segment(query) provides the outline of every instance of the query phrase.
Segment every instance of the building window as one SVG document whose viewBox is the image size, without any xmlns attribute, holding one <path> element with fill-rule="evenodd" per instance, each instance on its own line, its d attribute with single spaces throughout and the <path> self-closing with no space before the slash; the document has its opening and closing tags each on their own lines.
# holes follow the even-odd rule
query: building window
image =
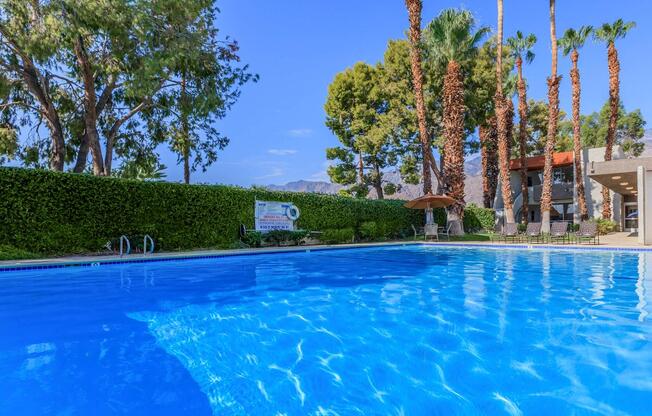
<svg viewBox="0 0 652 416">
<path fill-rule="evenodd" d="M 553 169 L 553 184 L 573 184 L 573 167 L 571 164 L 570 166 L 566 166 L 558 168 Z"/>
<path fill-rule="evenodd" d="M 553 203 L 552 208 L 550 214 L 551 221 L 569 221 L 569 222 L 573 221 L 574 207 L 572 202 L 567 202 L 563 203 Z"/>
</svg>

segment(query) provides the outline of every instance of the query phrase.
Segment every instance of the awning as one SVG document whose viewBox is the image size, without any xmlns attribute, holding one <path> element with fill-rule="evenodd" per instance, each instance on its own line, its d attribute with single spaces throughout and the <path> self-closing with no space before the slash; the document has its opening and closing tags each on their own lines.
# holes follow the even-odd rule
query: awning
<svg viewBox="0 0 652 416">
<path fill-rule="evenodd" d="M 637 167 L 642 166 L 647 170 L 652 170 L 652 157 L 644 158 L 622 159 L 600 162 L 593 162 L 589 164 L 588 175 L 590 178 L 603 185 L 615 192 L 624 195 L 636 195 L 638 190 L 637 187 Z"/>
</svg>

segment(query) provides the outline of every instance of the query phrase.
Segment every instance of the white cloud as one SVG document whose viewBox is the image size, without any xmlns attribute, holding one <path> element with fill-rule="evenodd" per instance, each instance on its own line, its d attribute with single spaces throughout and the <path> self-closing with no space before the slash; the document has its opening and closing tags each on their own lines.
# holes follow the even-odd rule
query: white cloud
<svg viewBox="0 0 652 416">
<path fill-rule="evenodd" d="M 297 150 L 291 149 L 269 149 L 267 153 L 278 156 L 285 156 L 292 155 L 297 153 Z"/>
<path fill-rule="evenodd" d="M 292 129 L 288 131 L 288 134 L 293 137 L 308 137 L 312 135 L 312 129 L 306 128 L 298 128 L 296 129 Z"/>
<path fill-rule="evenodd" d="M 271 167 L 268 174 L 256 177 L 254 177 L 255 180 L 259 180 L 272 178 L 284 176 L 285 172 L 281 167 Z"/>
</svg>

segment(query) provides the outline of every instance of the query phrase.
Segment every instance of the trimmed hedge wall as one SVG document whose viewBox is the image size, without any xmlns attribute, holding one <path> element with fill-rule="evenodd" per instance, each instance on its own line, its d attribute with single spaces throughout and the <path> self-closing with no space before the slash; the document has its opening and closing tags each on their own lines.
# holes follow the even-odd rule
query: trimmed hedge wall
<svg viewBox="0 0 652 416">
<path fill-rule="evenodd" d="M 493 230 L 495 226 L 495 211 L 492 209 L 480 207 L 472 203 L 465 207 L 463 223 L 464 225 L 464 229 L 468 232 L 474 232 L 488 230 Z"/>
<path fill-rule="evenodd" d="M 252 228 L 254 221 L 254 199 L 292 201 L 301 211 L 298 227 L 309 230 L 359 229 L 362 223 L 370 221 L 382 223 L 389 237 L 411 232 L 410 224 L 423 223 L 423 211 L 405 209 L 402 201 L 383 201 L 358 199 L 329 195 L 270 191 L 217 185 L 185 185 L 173 183 L 147 182 L 15 168 L 0 168 L 0 243 L 39 253 L 70 253 L 93 252 L 100 250 L 107 241 L 116 239 L 123 234 L 131 236 L 150 234 L 156 239 L 158 248 L 168 250 L 220 247 L 230 247 L 237 241 L 239 224 L 243 223 Z"/>
</svg>

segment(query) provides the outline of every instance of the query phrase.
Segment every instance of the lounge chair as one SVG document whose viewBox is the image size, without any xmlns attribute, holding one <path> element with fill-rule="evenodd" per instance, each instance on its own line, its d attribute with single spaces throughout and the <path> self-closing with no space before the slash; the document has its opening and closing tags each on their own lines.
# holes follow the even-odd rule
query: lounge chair
<svg viewBox="0 0 652 416">
<path fill-rule="evenodd" d="M 551 225 L 550 234 L 549 236 L 550 242 L 557 242 L 561 241 L 563 243 L 570 242 L 570 238 L 568 232 L 567 233 L 568 228 L 568 224 L 565 222 L 553 222 Z"/>
<path fill-rule="evenodd" d="M 541 231 L 541 223 L 537 222 L 531 222 L 527 224 L 525 233 L 525 237 L 529 243 L 536 239 L 536 242 L 541 242 L 543 237 Z"/>
<path fill-rule="evenodd" d="M 500 234 L 500 237 L 506 242 L 510 239 L 514 242 L 518 239 L 520 239 L 520 235 L 518 232 L 518 228 L 516 223 L 505 223 Z"/>
<path fill-rule="evenodd" d="M 593 222 L 581 222 L 578 230 L 575 234 L 575 238 L 577 243 L 581 243 L 583 241 L 589 241 L 595 244 L 599 244 L 599 235 L 597 227 L 597 223 Z"/>
</svg>

